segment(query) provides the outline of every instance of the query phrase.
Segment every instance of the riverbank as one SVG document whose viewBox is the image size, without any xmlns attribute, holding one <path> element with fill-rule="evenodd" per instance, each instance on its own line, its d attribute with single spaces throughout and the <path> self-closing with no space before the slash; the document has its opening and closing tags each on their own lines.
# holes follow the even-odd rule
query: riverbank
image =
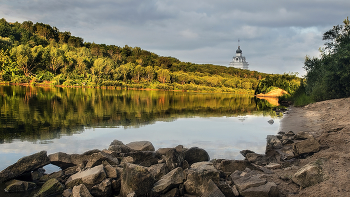
<svg viewBox="0 0 350 197">
<path fill-rule="evenodd" d="M 299 159 L 298 163 L 294 169 L 282 169 L 274 170 L 273 178 L 278 186 L 279 190 L 286 196 L 348 196 L 350 192 L 349 183 L 350 185 L 350 151 L 349 147 L 350 137 L 350 97 L 343 99 L 339 99 L 331 100 L 310 104 L 304 107 L 290 107 L 290 109 L 281 122 L 280 130 L 285 132 L 292 131 L 295 133 L 299 133 L 303 131 L 314 136 L 316 140 L 320 143 L 321 149 L 320 151 Z M 305 188 L 301 188 L 288 179 L 283 180 L 283 177 L 290 177 L 302 167 L 311 162 L 317 162 L 322 161 L 320 165 L 324 179 L 321 183 L 311 186 Z"/>
</svg>

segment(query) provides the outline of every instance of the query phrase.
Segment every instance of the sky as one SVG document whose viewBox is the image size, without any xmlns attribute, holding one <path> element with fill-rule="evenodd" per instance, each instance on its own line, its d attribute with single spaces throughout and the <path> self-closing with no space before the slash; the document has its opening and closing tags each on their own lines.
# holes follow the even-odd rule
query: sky
<svg viewBox="0 0 350 197">
<path fill-rule="evenodd" d="M 306 73 L 303 68 L 305 56 L 320 57 L 319 48 L 323 46 L 324 42 L 322 38 L 323 33 L 342 22 L 349 14 L 350 0 L 251 0 L 242 1 L 234 0 L 81 0 L 0 0 L 0 18 L 4 18 L 9 22 L 21 22 L 26 21 L 41 22 L 56 27 L 61 31 L 69 31 L 74 36 L 82 37 L 85 42 L 93 42 L 101 44 L 116 45 L 122 47 L 126 45 L 133 47 L 137 46 L 162 56 L 169 56 L 177 58 L 181 61 L 202 64 L 210 64 L 228 66 L 233 57 L 238 46 L 238 42 L 249 65 L 249 69 L 261 72 L 279 74 L 297 72 L 303 77 Z"/>
</svg>

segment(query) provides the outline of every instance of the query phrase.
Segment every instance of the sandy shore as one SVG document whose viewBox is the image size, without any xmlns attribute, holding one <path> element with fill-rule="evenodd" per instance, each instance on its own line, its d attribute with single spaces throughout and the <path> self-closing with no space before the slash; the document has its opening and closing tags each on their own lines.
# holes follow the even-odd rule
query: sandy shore
<svg viewBox="0 0 350 197">
<path fill-rule="evenodd" d="M 296 133 L 303 131 L 310 133 L 321 143 L 322 150 L 304 159 L 300 159 L 297 167 L 299 168 L 310 162 L 313 162 L 320 159 L 323 161 L 322 168 L 325 180 L 319 184 L 306 188 L 301 189 L 297 185 L 290 181 L 282 180 L 280 177 L 291 176 L 299 169 L 290 170 L 280 169 L 275 171 L 273 178 L 282 192 L 282 196 L 330 196 L 350 196 L 350 97 L 343 99 L 339 99 L 324 101 L 308 105 L 304 107 L 290 107 L 288 113 L 281 121 L 280 131 L 292 131 Z"/>
</svg>

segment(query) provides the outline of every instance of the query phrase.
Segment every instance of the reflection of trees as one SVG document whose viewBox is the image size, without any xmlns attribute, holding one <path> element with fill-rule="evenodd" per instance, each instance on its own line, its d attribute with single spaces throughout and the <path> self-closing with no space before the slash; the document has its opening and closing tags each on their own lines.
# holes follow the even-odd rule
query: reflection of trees
<svg viewBox="0 0 350 197">
<path fill-rule="evenodd" d="M 156 121 L 172 121 L 179 117 L 189 117 L 198 116 L 202 117 L 221 116 L 235 116 L 249 114 L 253 113 L 256 109 L 256 104 L 253 96 L 240 96 L 229 94 L 207 94 L 176 92 L 152 91 L 131 91 L 96 89 L 49 88 L 14 86 L 0 86 L 0 105 L 1 109 L 0 130 L 0 143 L 11 141 L 13 139 L 27 140 L 31 141 L 57 138 L 61 135 L 69 135 L 82 131 L 84 127 L 110 127 L 119 126 L 130 127 L 128 126 L 138 127 L 143 125 L 152 124 Z"/>
</svg>

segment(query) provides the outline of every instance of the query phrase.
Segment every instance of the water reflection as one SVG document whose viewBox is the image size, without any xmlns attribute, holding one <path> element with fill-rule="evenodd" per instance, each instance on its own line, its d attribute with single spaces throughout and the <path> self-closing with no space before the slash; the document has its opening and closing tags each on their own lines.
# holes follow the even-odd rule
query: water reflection
<svg viewBox="0 0 350 197">
<path fill-rule="evenodd" d="M 96 148 L 101 149 L 107 148 L 112 139 L 118 139 L 126 143 L 137 140 L 150 140 L 156 148 L 165 147 L 171 147 L 181 144 L 187 147 L 196 146 L 205 148 L 212 158 L 239 158 L 239 151 L 246 148 L 259 152 L 264 152 L 266 134 L 276 134 L 279 124 L 269 125 L 267 121 L 276 115 L 267 102 L 247 95 L 217 94 L 153 91 L 136 91 L 93 89 L 49 88 L 14 86 L 0 86 L 0 107 L 1 111 L 0 128 L 0 156 L 3 162 L 0 166 L 0 170 L 16 161 L 23 156 L 43 150 L 47 150 L 49 154 L 60 151 L 71 153 L 81 153 L 87 150 Z"/>
</svg>

